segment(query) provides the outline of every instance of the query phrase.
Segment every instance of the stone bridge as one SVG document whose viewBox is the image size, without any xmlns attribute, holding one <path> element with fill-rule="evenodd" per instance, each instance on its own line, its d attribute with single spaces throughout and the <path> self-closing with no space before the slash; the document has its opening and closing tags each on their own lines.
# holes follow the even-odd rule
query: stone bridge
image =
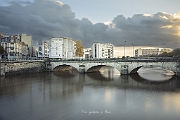
<svg viewBox="0 0 180 120">
<path fill-rule="evenodd" d="M 92 68 L 98 66 L 109 66 L 115 68 L 122 74 L 129 74 L 136 73 L 139 68 L 144 67 L 161 67 L 165 69 L 173 71 L 175 74 L 175 75 L 179 76 L 180 74 L 179 62 L 173 61 L 165 61 L 161 62 L 157 61 L 95 61 L 97 60 L 89 61 L 82 61 L 78 60 L 80 61 L 50 61 L 46 62 L 46 65 L 48 69 L 53 71 L 54 69 L 55 68 L 62 65 L 68 65 L 73 67 L 79 71 L 81 73 L 85 72 L 89 72 L 90 68 Z"/>
</svg>

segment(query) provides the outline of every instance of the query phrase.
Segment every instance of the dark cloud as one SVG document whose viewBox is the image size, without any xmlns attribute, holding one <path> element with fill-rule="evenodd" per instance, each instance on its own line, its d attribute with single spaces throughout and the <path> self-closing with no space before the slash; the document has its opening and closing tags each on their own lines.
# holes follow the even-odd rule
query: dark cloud
<svg viewBox="0 0 180 120">
<path fill-rule="evenodd" d="M 0 32 L 13 34 L 24 33 L 32 35 L 34 41 L 48 40 L 50 36 L 51 37 L 70 37 L 76 40 L 81 39 L 83 43 L 86 47 L 90 47 L 93 42 L 109 42 L 115 45 L 123 45 L 125 40 L 127 45 L 145 46 L 158 47 L 167 47 L 174 48 L 179 47 L 180 41 L 180 17 L 178 17 L 178 12 L 176 16 L 171 14 L 160 12 L 152 15 L 140 14 L 136 14 L 130 18 L 126 18 L 122 15 L 116 16 L 113 21 L 109 24 L 99 23 L 93 24 L 88 18 L 84 18 L 80 20 L 75 18 L 75 14 L 68 5 L 58 2 L 51 0 L 34 0 L 34 2 L 28 2 L 24 1 L 18 2 L 13 2 L 8 6 L 0 6 Z"/>
<path fill-rule="evenodd" d="M 113 23 L 115 26 L 115 28 L 119 28 L 122 39 L 128 40 L 127 41 L 140 46 L 143 45 L 148 45 L 160 47 L 171 47 L 171 48 L 175 47 L 179 47 L 180 39 L 180 35 L 178 32 L 179 27 L 178 24 L 180 21 L 180 19 L 175 18 L 175 16 L 170 14 L 164 13 L 156 13 L 158 14 L 151 15 L 139 14 L 135 15 L 131 18 L 127 18 L 127 20 L 124 16 L 120 15 L 114 18 Z"/>
</svg>

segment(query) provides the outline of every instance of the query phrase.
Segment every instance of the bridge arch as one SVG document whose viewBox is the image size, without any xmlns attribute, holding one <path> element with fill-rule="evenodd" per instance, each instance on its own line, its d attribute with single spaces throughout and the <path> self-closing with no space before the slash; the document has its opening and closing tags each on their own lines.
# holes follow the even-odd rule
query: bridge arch
<svg viewBox="0 0 180 120">
<path fill-rule="evenodd" d="M 115 64 L 110 62 L 111 63 L 107 62 L 102 62 L 100 63 L 92 63 L 86 64 L 86 72 L 91 72 L 101 70 L 99 69 L 105 66 L 110 67 L 117 69 L 120 73 L 120 64 L 115 63 L 117 64 Z"/>
<path fill-rule="evenodd" d="M 55 67 L 52 71 L 64 71 L 75 70 L 79 71 L 74 67 L 70 65 L 64 64 L 63 65 L 59 65 Z"/>
<path fill-rule="evenodd" d="M 140 66 L 136 68 L 134 68 L 131 72 L 130 70 L 130 74 L 136 74 L 138 70 L 142 67 L 144 66 Z"/>
<path fill-rule="evenodd" d="M 51 66 L 50 64 L 51 68 L 48 68 L 52 70 L 50 71 L 53 71 L 57 69 L 59 68 L 57 67 L 61 68 L 63 66 L 67 66 L 71 67 L 72 70 L 72 68 L 78 70 L 76 71 L 80 71 L 77 69 L 80 67 L 75 64 L 70 64 L 62 62 L 51 62 Z"/>
<path fill-rule="evenodd" d="M 96 65 L 98 66 L 93 66 L 86 70 L 86 72 L 96 72 L 100 70 L 103 66 L 107 66 L 105 65 Z"/>
</svg>

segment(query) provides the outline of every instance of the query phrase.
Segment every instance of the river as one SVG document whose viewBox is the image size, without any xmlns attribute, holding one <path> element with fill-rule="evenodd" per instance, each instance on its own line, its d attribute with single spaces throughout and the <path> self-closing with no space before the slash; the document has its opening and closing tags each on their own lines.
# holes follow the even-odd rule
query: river
<svg viewBox="0 0 180 120">
<path fill-rule="evenodd" d="M 180 78 L 169 76 L 170 74 L 162 75 L 162 71 L 153 73 L 154 69 L 149 73 L 143 71 L 148 71 L 145 67 L 144 70 L 139 70 L 139 74 L 129 75 L 122 75 L 117 71 L 113 69 L 110 70 L 103 67 L 100 72 L 84 74 L 80 74 L 76 72 L 51 73 L 50 72 L 11 76 L 5 77 L 1 77 L 0 82 L 0 120 L 176 120 L 180 119 Z"/>
</svg>

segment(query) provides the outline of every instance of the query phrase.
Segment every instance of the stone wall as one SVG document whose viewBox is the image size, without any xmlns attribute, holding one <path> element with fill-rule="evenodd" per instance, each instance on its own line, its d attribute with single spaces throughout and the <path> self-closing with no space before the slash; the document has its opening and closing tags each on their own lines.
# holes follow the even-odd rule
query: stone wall
<svg viewBox="0 0 180 120">
<path fill-rule="evenodd" d="M 45 70 L 45 66 L 43 62 L 12 62 L 4 63 L 6 62 L 1 62 L 0 65 L 1 69 L 0 74 L 1 76 L 6 75 L 13 75 L 17 74 L 32 73 L 41 72 Z"/>
</svg>

